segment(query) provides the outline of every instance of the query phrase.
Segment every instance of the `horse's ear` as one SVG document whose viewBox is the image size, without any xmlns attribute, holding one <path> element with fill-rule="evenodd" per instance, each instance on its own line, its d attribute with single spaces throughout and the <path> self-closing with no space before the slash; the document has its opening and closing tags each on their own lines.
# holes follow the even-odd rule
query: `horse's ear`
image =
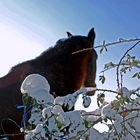
<svg viewBox="0 0 140 140">
<path fill-rule="evenodd" d="M 94 44 L 95 34 L 94 28 L 93 28 L 89 31 L 88 36 L 88 38 L 92 44 Z"/>
<path fill-rule="evenodd" d="M 70 38 L 72 37 L 72 34 L 69 32 L 66 32 L 69 39 Z"/>
</svg>

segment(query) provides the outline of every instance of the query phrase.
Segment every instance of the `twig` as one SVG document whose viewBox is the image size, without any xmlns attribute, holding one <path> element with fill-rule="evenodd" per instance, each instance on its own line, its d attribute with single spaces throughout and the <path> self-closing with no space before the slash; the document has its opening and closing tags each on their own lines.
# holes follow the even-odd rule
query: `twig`
<svg viewBox="0 0 140 140">
<path fill-rule="evenodd" d="M 93 47 L 96 48 L 100 48 L 104 46 L 105 46 L 105 47 L 114 45 L 124 43 L 133 42 L 140 41 L 140 38 L 136 38 L 134 39 L 125 39 L 114 42 L 108 43 L 104 45 L 100 45 Z"/>
<path fill-rule="evenodd" d="M 3 132 L 4 133 L 5 133 L 4 126 L 3 128 L 3 123 L 4 121 L 8 121 L 13 122 L 13 125 L 14 123 L 17 127 L 18 128 L 20 129 L 20 127 L 15 121 L 10 118 L 4 118 L 3 120 L 2 118 L 0 125 Z"/>
<path fill-rule="evenodd" d="M 140 85 L 139 87 L 133 90 L 130 90 L 130 93 L 134 93 L 140 90 Z"/>
<path fill-rule="evenodd" d="M 119 140 L 120 140 L 120 137 L 116 128 L 111 118 L 110 120 L 114 128 Z"/>
<path fill-rule="evenodd" d="M 6 134 L 0 135 L 0 137 L 4 137 L 11 136 L 17 136 L 25 134 L 23 133 L 17 133 L 15 134 Z"/>
<path fill-rule="evenodd" d="M 101 113 L 98 113 L 98 114 L 93 111 L 94 112 L 81 112 L 81 115 L 84 116 L 90 116 L 88 115 L 92 116 L 99 117 L 101 116 Z"/>
<path fill-rule="evenodd" d="M 136 136 L 132 134 L 129 130 L 127 130 L 127 127 L 126 129 L 130 135 L 136 140 L 137 140 Z"/>
<path fill-rule="evenodd" d="M 106 68 L 99 73 L 104 73 L 104 72 L 109 70 L 118 66 L 118 64 L 114 64 L 114 66 L 112 67 Z M 122 63 L 120 65 L 126 66 L 124 65 L 129 66 L 130 66 L 130 64 L 126 64 Z M 140 66 L 138 65 L 135 66 L 135 65 L 132 67 L 139 68 L 140 68 Z M 140 62 L 139 61 L 139 63 L 140 63 Z"/>
<path fill-rule="evenodd" d="M 140 111 L 140 108 L 132 108 L 134 109 L 129 109 L 118 112 L 120 114 L 129 112 L 136 111 Z"/>
<path fill-rule="evenodd" d="M 79 139 L 91 128 L 96 124 L 97 124 L 97 123 L 102 121 L 102 117 L 98 118 L 94 123 L 93 121 L 92 125 L 88 128 L 81 134 L 80 135 L 77 139 L 77 140 L 81 140 Z"/>
<path fill-rule="evenodd" d="M 109 92 L 117 94 L 121 94 L 119 92 L 111 90 L 105 89 L 96 89 L 96 91 L 98 91 Z"/>
<path fill-rule="evenodd" d="M 138 118 L 140 116 L 138 115 L 135 116 L 127 119 L 124 119 L 122 123 L 124 123 L 129 120 L 131 119 Z M 131 134 L 129 135 L 133 135 L 131 136 L 136 140 L 137 140 L 136 136 L 134 135 L 126 128 L 128 127 L 125 127 L 126 131 L 129 133 Z M 128 123 L 128 125 L 129 125 L 129 124 Z"/>
</svg>

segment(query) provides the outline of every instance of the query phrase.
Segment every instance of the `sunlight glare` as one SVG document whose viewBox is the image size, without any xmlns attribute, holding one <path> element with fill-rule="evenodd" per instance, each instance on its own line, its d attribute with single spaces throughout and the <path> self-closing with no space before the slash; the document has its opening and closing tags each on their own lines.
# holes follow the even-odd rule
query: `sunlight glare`
<svg viewBox="0 0 140 140">
<path fill-rule="evenodd" d="M 31 39 L 26 38 L 25 33 L 23 37 L 22 33 L 15 29 L 5 25 L 1 24 L 0 25 L 0 60 L 0 77 L 4 76 L 9 71 L 11 67 L 26 60 L 32 59 L 37 56 L 45 49 L 37 40 L 33 39 L 29 38 Z"/>
</svg>

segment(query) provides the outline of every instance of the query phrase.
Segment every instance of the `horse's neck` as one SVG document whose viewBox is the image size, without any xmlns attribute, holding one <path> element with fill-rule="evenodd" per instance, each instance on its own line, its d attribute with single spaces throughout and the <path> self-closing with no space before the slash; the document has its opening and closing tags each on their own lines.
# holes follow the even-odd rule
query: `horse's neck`
<svg viewBox="0 0 140 140">
<path fill-rule="evenodd" d="M 0 88 L 6 87 L 15 83 L 21 82 L 19 81 L 22 80 L 23 82 L 23 78 L 26 73 L 29 69 L 29 67 L 30 67 L 28 63 L 23 63 L 25 64 L 20 64 L 17 66 L 12 70 L 5 76 L 1 78 L 0 79 Z"/>
</svg>

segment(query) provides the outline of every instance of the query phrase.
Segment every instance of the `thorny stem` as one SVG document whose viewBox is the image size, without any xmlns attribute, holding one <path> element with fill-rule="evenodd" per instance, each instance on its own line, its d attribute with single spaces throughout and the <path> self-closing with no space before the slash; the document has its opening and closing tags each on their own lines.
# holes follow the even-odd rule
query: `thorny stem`
<svg viewBox="0 0 140 140">
<path fill-rule="evenodd" d="M 120 88 L 119 77 L 119 68 L 123 59 L 125 58 L 126 54 L 128 54 L 129 50 L 130 51 L 140 43 L 140 40 L 137 42 L 131 47 L 126 51 L 120 60 L 117 67 L 117 74 L 116 72 L 117 78 L 117 87 Z"/>
<path fill-rule="evenodd" d="M 123 83 L 123 76 L 122 72 L 120 72 L 121 78 L 121 83 L 120 84 L 121 88 L 120 86 L 121 90 L 121 93 L 124 92 L 122 91 Z M 124 110 L 125 103 L 124 99 L 122 95 L 123 94 L 121 94 L 122 98 L 122 105 L 123 107 L 122 109 L 124 112 L 125 108 Z M 125 123 L 125 122 L 122 124 L 124 128 L 125 128 Z M 123 120 L 125 120 L 125 116 L 123 116 Z M 124 136 L 126 132 L 125 133 L 125 129 L 124 130 Z"/>
</svg>

